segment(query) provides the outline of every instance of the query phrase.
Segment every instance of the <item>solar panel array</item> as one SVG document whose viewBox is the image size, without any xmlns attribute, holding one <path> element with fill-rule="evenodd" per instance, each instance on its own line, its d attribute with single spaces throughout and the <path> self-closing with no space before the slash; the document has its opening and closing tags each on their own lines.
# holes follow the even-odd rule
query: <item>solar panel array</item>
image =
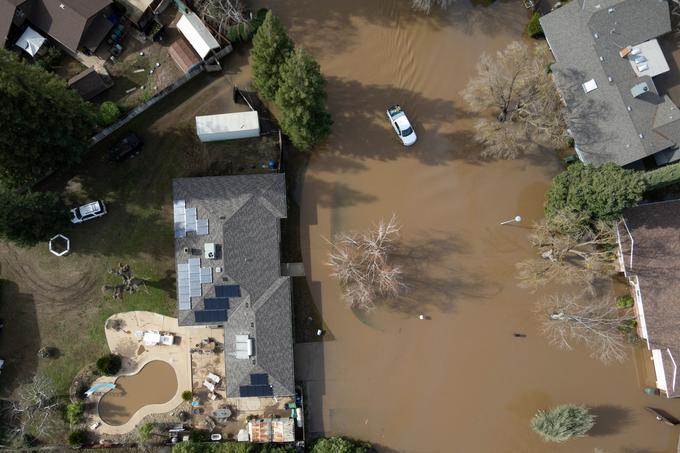
<svg viewBox="0 0 680 453">
<path fill-rule="evenodd" d="M 215 287 L 216 297 L 221 298 L 228 298 L 239 297 L 241 296 L 240 287 L 239 285 L 217 285 Z"/>
<path fill-rule="evenodd" d="M 252 385 L 246 386 L 240 386 L 239 391 L 240 397 L 254 397 L 273 396 L 273 388 L 268 385 L 260 385 L 256 386 Z"/>
<path fill-rule="evenodd" d="M 219 323 L 223 322 L 227 320 L 227 310 L 200 310 L 194 312 L 195 321 L 199 323 Z"/>
<path fill-rule="evenodd" d="M 197 219 L 197 208 L 186 208 L 185 200 L 177 200 L 173 202 L 173 212 L 175 232 L 175 238 L 184 238 L 188 232 L 195 232 L 199 235 L 208 235 L 208 219 Z"/>
<path fill-rule="evenodd" d="M 180 310 L 191 310 L 191 297 L 199 297 L 203 294 L 201 284 L 205 284 L 212 283 L 212 267 L 200 268 L 200 258 L 190 258 L 187 263 L 183 263 L 177 264 L 178 298 Z"/>
<path fill-rule="evenodd" d="M 224 298 L 205 298 L 204 301 L 205 310 L 209 310 L 228 309 L 228 299 Z"/>
<path fill-rule="evenodd" d="M 257 373 L 255 374 L 250 374 L 251 385 L 269 385 L 268 376 L 267 374 L 263 373 Z"/>
</svg>

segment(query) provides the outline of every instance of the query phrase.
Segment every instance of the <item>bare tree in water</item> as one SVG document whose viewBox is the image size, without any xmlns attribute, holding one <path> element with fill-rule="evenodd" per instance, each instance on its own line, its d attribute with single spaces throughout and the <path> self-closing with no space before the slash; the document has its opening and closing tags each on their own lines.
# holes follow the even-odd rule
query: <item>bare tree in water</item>
<svg viewBox="0 0 680 453">
<path fill-rule="evenodd" d="M 20 442 L 28 435 L 40 438 L 48 436 L 56 430 L 56 420 L 60 418 L 57 412 L 60 405 L 53 383 L 50 379 L 42 375 L 38 374 L 29 382 L 19 388 L 16 399 L 11 401 L 8 428 L 10 432 L 10 436 Z"/>
<path fill-rule="evenodd" d="M 514 41 L 506 49 L 497 53 L 495 57 L 485 53 L 477 67 L 477 76 L 471 79 L 463 93 L 464 98 L 471 109 L 482 117 L 475 123 L 475 137 L 484 147 L 482 153 L 484 157 L 508 159 L 516 158 L 528 149 L 532 149 L 539 145 L 555 147 L 565 144 L 566 125 L 563 114 L 563 103 L 547 70 L 549 55 L 545 49 Z"/>
<path fill-rule="evenodd" d="M 245 8 L 240 0 L 195 0 L 194 5 L 197 12 L 201 19 L 214 27 L 218 35 L 225 36 L 227 28 L 233 25 L 246 22 L 246 18 L 244 14 Z"/>
<path fill-rule="evenodd" d="M 437 6 L 443 10 L 446 10 L 452 3 L 453 5 L 454 0 L 411 0 L 411 5 L 414 10 L 423 12 L 427 14 L 431 12 L 432 7 Z"/>
<path fill-rule="evenodd" d="M 568 350 L 572 349 L 575 343 L 582 342 L 591 352 L 591 356 L 606 364 L 613 362 L 622 362 L 626 356 L 626 340 L 624 334 L 626 327 L 630 328 L 633 318 L 631 310 L 618 308 L 615 301 L 608 298 L 598 298 L 584 302 L 578 302 L 576 296 L 570 295 L 558 295 L 549 297 L 538 304 L 537 312 L 543 318 L 542 331 L 550 343 L 562 349 Z"/>
<path fill-rule="evenodd" d="M 565 210 L 557 213 L 549 219 L 544 219 L 536 225 L 530 237 L 530 241 L 537 250 L 537 256 L 517 263 L 520 286 L 535 289 L 550 282 L 567 284 L 577 282 L 589 284 L 599 275 L 607 275 L 614 271 L 616 236 L 613 224 L 601 221 L 591 228 L 584 215 Z"/>
<path fill-rule="evenodd" d="M 365 310 L 375 309 L 376 300 L 380 297 L 397 295 L 404 286 L 401 280 L 402 273 L 400 268 L 390 263 L 390 253 L 394 248 L 395 242 L 398 237 L 400 229 L 394 214 L 388 222 L 381 221 L 372 229 L 362 233 L 338 233 L 330 244 L 331 248 L 328 264 L 333 270 L 331 276 L 339 281 L 342 287 L 344 300 L 350 306 Z"/>
</svg>

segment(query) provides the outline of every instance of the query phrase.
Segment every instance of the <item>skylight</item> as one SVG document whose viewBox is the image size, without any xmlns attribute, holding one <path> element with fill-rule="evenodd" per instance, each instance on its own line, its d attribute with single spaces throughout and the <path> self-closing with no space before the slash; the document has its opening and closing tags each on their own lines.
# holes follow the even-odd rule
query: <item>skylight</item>
<svg viewBox="0 0 680 453">
<path fill-rule="evenodd" d="M 588 93 L 598 88 L 598 87 L 594 79 L 592 79 L 582 84 L 582 86 L 585 92 Z"/>
</svg>

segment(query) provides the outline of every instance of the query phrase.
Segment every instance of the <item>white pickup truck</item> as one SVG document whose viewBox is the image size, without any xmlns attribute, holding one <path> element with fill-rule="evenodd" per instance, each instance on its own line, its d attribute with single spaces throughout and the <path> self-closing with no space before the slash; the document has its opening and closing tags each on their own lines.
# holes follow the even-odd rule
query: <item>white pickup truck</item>
<svg viewBox="0 0 680 453">
<path fill-rule="evenodd" d="M 398 105 L 394 105 L 387 109 L 387 116 L 395 131 L 402 142 L 406 146 L 412 146 L 416 141 L 417 137 L 402 107 Z"/>
</svg>

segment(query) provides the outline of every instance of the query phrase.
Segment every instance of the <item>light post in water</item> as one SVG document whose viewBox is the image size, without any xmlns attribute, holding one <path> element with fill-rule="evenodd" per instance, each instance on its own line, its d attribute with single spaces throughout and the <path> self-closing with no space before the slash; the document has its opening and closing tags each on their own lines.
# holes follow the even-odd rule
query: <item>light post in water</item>
<svg viewBox="0 0 680 453">
<path fill-rule="evenodd" d="M 519 216 L 514 217 L 513 219 L 501 222 L 500 225 L 506 225 L 512 223 L 518 223 L 522 221 L 522 217 L 518 215 Z"/>
</svg>

